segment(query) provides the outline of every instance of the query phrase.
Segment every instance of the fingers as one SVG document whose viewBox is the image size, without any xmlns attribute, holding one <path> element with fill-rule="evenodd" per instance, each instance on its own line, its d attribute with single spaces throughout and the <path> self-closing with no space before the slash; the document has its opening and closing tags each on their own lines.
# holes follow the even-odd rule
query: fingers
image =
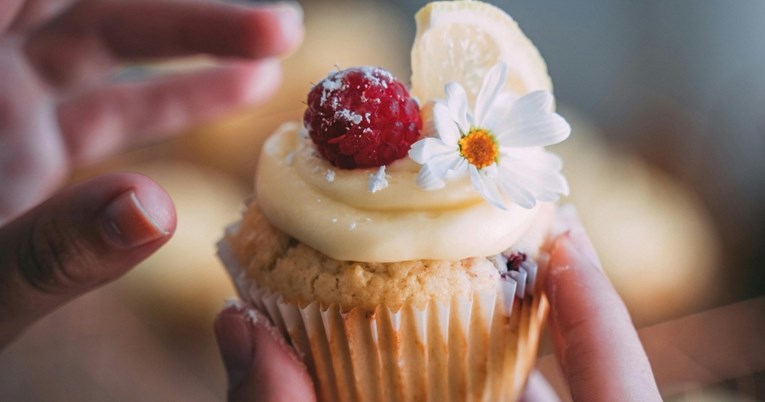
<svg viewBox="0 0 765 402">
<path fill-rule="evenodd" d="M 82 1 L 31 35 L 26 45 L 26 51 L 31 62 L 53 86 L 65 88 L 102 78 L 118 61 L 171 57 L 204 53 L 225 58 L 259 59 L 283 54 L 295 48 L 303 38 L 302 11 L 295 3 L 281 3 L 248 7 L 218 2 L 201 2 L 138 0 L 128 1 Z"/>
<path fill-rule="evenodd" d="M 238 301 L 233 301 L 219 315 L 215 323 L 215 332 L 229 379 L 229 401 L 265 402 L 292 401 L 310 402 L 316 400 L 313 385 L 305 367 L 268 319 L 256 310 Z"/>
<path fill-rule="evenodd" d="M 23 7 L 24 3 L 24 0 L 4 0 L 0 5 L 0 34 L 4 33 L 14 20 Z"/>
<path fill-rule="evenodd" d="M 569 215 L 569 230 L 554 241 L 545 286 L 551 306 L 551 324 L 557 355 L 570 386 L 574 400 L 599 401 L 661 401 L 660 397 L 646 356 L 625 306 L 600 268 L 591 243 L 576 219 Z"/>
<path fill-rule="evenodd" d="M 13 22 L 10 30 L 16 32 L 22 32 L 32 28 L 55 15 L 76 1 L 77 0 L 26 0 L 23 7 Z"/>
<path fill-rule="evenodd" d="M 104 7 L 102 14 L 93 23 L 102 25 L 102 32 L 109 48 L 120 57 L 129 59 L 163 57 L 205 53 L 226 57 L 260 58 L 273 56 L 287 52 L 295 48 L 302 38 L 302 10 L 297 3 L 280 3 L 252 8 L 218 3 L 200 3 L 158 2 L 151 0 L 129 4 L 118 2 Z"/>
<path fill-rule="evenodd" d="M 255 104 L 263 102 L 275 92 L 281 80 L 281 71 L 277 62 L 270 59 L 260 62 L 231 64 L 205 71 L 145 82 L 115 84 L 69 100 L 61 104 L 58 109 L 59 124 L 69 159 L 74 166 L 100 159 L 124 147 L 158 139 L 160 135 L 173 134 L 184 127 L 205 121 L 246 104 Z"/>
<path fill-rule="evenodd" d="M 69 187 L 43 204 L 0 229 L 0 306 L 0 349 L 37 319 L 78 295 L 116 278 L 147 257 L 169 239 L 175 228 L 176 220 L 173 205 L 167 194 L 156 184 L 146 177 L 130 174 L 116 174 L 98 178 Z"/>
</svg>

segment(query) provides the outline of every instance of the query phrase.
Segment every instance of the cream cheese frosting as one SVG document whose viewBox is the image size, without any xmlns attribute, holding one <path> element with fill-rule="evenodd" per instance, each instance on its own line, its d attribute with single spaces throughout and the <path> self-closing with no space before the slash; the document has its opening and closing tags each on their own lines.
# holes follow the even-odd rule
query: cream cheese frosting
<svg viewBox="0 0 765 402">
<path fill-rule="evenodd" d="M 530 210 L 511 203 L 505 211 L 488 203 L 472 188 L 469 178 L 451 181 L 442 189 L 427 191 L 418 187 L 416 182 L 419 166 L 407 157 L 389 165 L 384 173 L 388 185 L 378 191 L 368 192 L 369 177 L 378 169 L 358 170 L 338 169 L 316 155 L 310 141 L 302 136 L 299 123 L 287 123 L 265 142 L 256 175 L 256 198 L 258 206 L 273 225 L 309 246 L 337 260 L 372 262 L 388 262 L 418 260 L 458 260 L 470 257 L 497 255 L 513 245 L 530 226 L 541 211 L 550 210 L 543 202 Z"/>
</svg>

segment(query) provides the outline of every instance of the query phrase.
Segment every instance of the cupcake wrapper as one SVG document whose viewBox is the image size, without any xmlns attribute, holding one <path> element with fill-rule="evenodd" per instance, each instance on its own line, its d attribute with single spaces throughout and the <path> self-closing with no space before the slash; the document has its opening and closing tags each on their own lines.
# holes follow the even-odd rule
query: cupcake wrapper
<svg viewBox="0 0 765 402">
<path fill-rule="evenodd" d="M 235 260 L 225 240 L 219 243 L 219 254 L 234 281 L 240 296 L 268 315 L 274 324 L 290 342 L 306 365 L 314 381 L 319 401 L 439 401 L 504 401 L 517 399 L 535 360 L 540 332 L 547 310 L 547 299 L 527 294 L 521 299 L 515 298 L 516 289 L 507 289 L 500 285 L 496 290 L 475 292 L 468 297 L 456 297 L 446 301 L 432 301 L 422 308 L 408 304 L 395 311 L 380 305 L 373 311 L 352 310 L 343 312 L 337 304 L 323 306 L 315 302 L 305 305 L 290 303 L 280 295 L 258 287 Z M 532 294 L 541 295 L 538 288 Z"/>
</svg>

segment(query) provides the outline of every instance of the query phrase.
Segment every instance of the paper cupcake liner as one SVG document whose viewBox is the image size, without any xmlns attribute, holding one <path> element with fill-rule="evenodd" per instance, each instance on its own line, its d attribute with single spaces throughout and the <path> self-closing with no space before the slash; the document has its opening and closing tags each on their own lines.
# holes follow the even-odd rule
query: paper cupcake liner
<svg viewBox="0 0 765 402">
<path fill-rule="evenodd" d="M 492 291 L 477 291 L 467 297 L 455 297 L 450 300 L 432 301 L 423 307 L 406 304 L 396 311 L 380 305 L 373 311 L 364 311 L 358 308 L 344 311 L 336 304 L 325 306 L 315 302 L 303 306 L 286 300 L 281 295 L 259 287 L 249 278 L 233 256 L 225 240 L 219 243 L 219 255 L 229 271 L 241 297 L 266 314 L 295 349 L 313 377 L 319 402 L 382 401 L 390 402 L 411 401 L 505 401 L 517 399 L 535 362 L 540 332 L 547 310 L 547 302 L 539 291 L 539 280 L 535 285 L 535 291 L 522 294 L 522 299 L 501 286 Z"/>
</svg>

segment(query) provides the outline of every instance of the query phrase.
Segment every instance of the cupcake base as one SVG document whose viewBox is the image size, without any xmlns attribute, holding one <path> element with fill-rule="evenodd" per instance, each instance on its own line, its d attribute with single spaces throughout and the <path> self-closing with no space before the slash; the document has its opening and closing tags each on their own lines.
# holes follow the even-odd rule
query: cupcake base
<svg viewBox="0 0 765 402">
<path fill-rule="evenodd" d="M 234 281 L 240 296 L 266 314 L 295 349 L 306 365 L 314 381 L 319 401 L 434 401 L 504 401 L 518 399 L 535 360 L 540 334 L 548 309 L 547 301 L 538 288 L 541 281 L 535 281 L 537 288 L 520 299 L 498 287 L 492 291 L 475 292 L 468 297 L 455 297 L 450 300 L 432 301 L 423 306 L 405 305 L 396 311 L 381 305 L 371 311 L 358 308 L 344 311 L 336 304 L 324 306 L 316 302 L 304 305 L 285 300 L 282 296 L 257 286 L 237 261 L 225 241 L 219 242 L 219 254 Z"/>
</svg>

